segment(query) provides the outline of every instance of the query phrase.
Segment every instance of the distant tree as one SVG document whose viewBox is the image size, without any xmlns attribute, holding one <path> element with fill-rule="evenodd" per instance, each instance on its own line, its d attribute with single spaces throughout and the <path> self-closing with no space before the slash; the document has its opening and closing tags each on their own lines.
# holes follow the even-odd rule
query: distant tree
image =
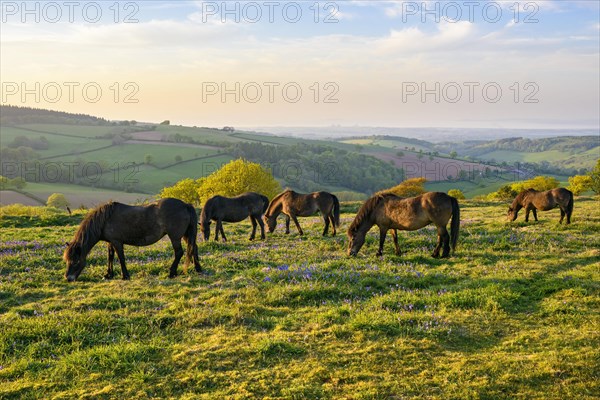
<svg viewBox="0 0 600 400">
<path fill-rule="evenodd" d="M 65 194 L 59 193 L 53 193 L 48 197 L 46 205 L 50 207 L 61 208 L 67 208 L 70 204 L 64 195 Z"/>
<path fill-rule="evenodd" d="M 457 152 L 456 151 L 452 151 L 450 154 L 450 157 L 454 159 L 458 156 Z"/>
<path fill-rule="evenodd" d="M 501 201 L 512 200 L 518 193 L 518 192 L 514 190 L 510 184 L 508 184 L 501 187 L 495 192 L 491 193 L 488 195 L 488 199 L 493 200 L 503 200 Z"/>
<path fill-rule="evenodd" d="M 422 159 L 423 158 L 423 154 L 421 150 L 418 155 L 417 154 L 418 159 Z"/>
<path fill-rule="evenodd" d="M 197 191 L 201 202 L 203 203 L 209 198 L 217 194 L 228 197 L 235 196 L 250 191 L 261 193 L 269 198 L 273 197 L 281 191 L 281 187 L 278 181 L 273 177 L 271 173 L 264 168 L 259 164 L 246 161 L 242 159 L 238 159 L 230 162 L 206 178 L 199 187 Z"/>
<path fill-rule="evenodd" d="M 395 154 L 400 158 L 404 157 L 405 153 L 403 151 L 399 151 Z"/>
<path fill-rule="evenodd" d="M 452 189 L 448 191 L 448 195 L 449 195 L 456 198 L 456 199 L 461 200 L 465 199 L 465 196 L 461 190 L 457 189 Z"/>
<path fill-rule="evenodd" d="M 569 184 L 568 189 L 573 192 L 574 195 L 579 195 L 583 192 L 591 189 L 593 181 L 591 175 L 576 175 L 568 178 Z"/>
<path fill-rule="evenodd" d="M 526 189 L 532 188 L 539 191 L 544 191 L 559 187 L 560 182 L 556 178 L 548 176 L 538 176 L 536 177 L 522 182 L 518 182 L 511 185 L 513 189 L 518 193 Z"/>
<path fill-rule="evenodd" d="M 176 155 L 175 157 L 175 161 L 177 162 L 181 162 L 183 159 L 181 155 Z"/>
<path fill-rule="evenodd" d="M 600 194 L 600 159 L 598 159 L 596 165 L 590 174 L 591 180 L 592 180 L 590 188 L 597 194 Z"/>
<path fill-rule="evenodd" d="M 426 192 L 424 187 L 424 183 L 428 180 L 422 176 L 417 178 L 411 178 L 406 180 L 400 184 L 391 188 L 378 192 L 379 194 L 384 193 L 392 193 L 398 196 L 405 197 L 412 197 L 417 196 Z"/>
<path fill-rule="evenodd" d="M 168 198 L 166 197 L 176 198 L 196 206 L 200 206 L 200 199 L 198 193 L 198 189 L 202 183 L 204 178 L 201 178 L 197 180 L 194 180 L 190 178 L 186 178 L 178 182 L 174 185 L 170 187 L 166 187 L 162 189 L 159 195 L 159 198 Z"/>
<path fill-rule="evenodd" d="M 145 164 L 149 165 L 153 163 L 154 159 L 153 155 L 149 154 L 146 154 L 144 158 L 144 160 Z"/>
<path fill-rule="evenodd" d="M 170 121 L 168 120 L 164 120 L 164 121 L 159 124 L 161 125 L 170 125 Z"/>
</svg>

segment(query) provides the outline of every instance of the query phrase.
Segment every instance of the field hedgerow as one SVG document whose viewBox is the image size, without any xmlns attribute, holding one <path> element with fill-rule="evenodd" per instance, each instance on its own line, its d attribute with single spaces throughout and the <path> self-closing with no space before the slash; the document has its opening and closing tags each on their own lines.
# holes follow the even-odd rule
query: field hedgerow
<svg viewBox="0 0 600 400">
<path fill-rule="evenodd" d="M 346 236 L 322 237 L 320 217 L 300 219 L 306 236 L 284 235 L 281 226 L 264 241 L 248 242 L 250 223 L 225 225 L 229 243 L 199 242 L 203 274 L 197 275 L 192 268 L 175 279 L 167 279 L 172 250 L 167 239 L 145 248 L 125 247 L 131 281 L 102 280 L 106 266 L 106 246 L 98 244 L 90 254 L 88 265 L 76 283 L 66 283 L 62 252 L 84 214 L 77 211 L 72 217 L 54 210 L 3 212 L 0 221 L 0 399 L 56 398 L 131 399 L 162 398 L 330 398 L 375 399 L 425 398 L 455 399 L 476 398 L 536 399 L 597 398 L 600 392 L 599 337 L 600 214 L 597 198 L 577 198 L 572 225 L 558 225 L 559 210 L 539 214 L 540 222 L 506 222 L 506 204 L 461 202 L 461 234 L 456 256 L 440 261 L 429 256 L 435 244 L 434 228 L 400 234 L 403 256 L 394 256 L 392 243 L 387 243 L 383 258 L 375 257 L 378 235 L 374 228 L 357 258 L 346 257 Z M 351 221 L 356 205 L 343 205 L 343 232 Z"/>
</svg>

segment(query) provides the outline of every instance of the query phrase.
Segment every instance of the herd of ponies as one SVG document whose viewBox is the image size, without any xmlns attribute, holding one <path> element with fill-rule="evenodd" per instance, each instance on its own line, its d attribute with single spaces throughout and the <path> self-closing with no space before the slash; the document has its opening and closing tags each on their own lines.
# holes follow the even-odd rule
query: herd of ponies
<svg viewBox="0 0 600 400">
<path fill-rule="evenodd" d="M 169 278 L 176 277 L 179 263 L 184 254 L 182 239 L 186 242 L 186 265 L 193 261 L 196 272 L 201 272 L 197 244 L 198 224 L 205 240 L 209 240 L 211 222 L 215 222 L 215 239 L 226 240 L 222 222 L 240 222 L 249 217 L 252 224 L 251 240 L 255 239 L 257 227 L 261 229 L 261 238 L 265 239 L 265 223 L 270 234 L 275 231 L 278 216 L 284 213 L 286 233 L 290 233 L 290 221 L 293 221 L 300 235 L 304 233 L 296 217 L 307 217 L 320 213 L 324 222 L 323 236 L 327 235 L 330 227 L 334 236 L 340 224 L 340 203 L 335 195 L 324 191 L 307 194 L 286 190 L 269 201 L 267 197 L 257 193 L 250 192 L 231 198 L 216 195 L 205 202 L 199 219 L 194 206 L 174 198 L 164 198 L 152 204 L 141 206 L 134 206 L 113 202 L 103 204 L 88 213 L 81 223 L 71 242 L 67 244 L 63 257 L 67 265 L 65 277 L 70 282 L 75 281 L 85 267 L 87 255 L 100 240 L 108 243 L 108 264 L 105 279 L 114 278 L 113 263 L 116 252 L 120 263 L 123 279 L 131 278 L 125 264 L 124 245 L 147 246 L 155 243 L 167 234 L 173 246 L 174 258 L 170 268 Z M 391 230 L 396 254 L 401 255 L 397 237 L 397 230 L 415 231 L 433 223 L 437 229 L 437 244 L 432 254 L 434 258 L 450 256 L 450 248 L 454 252 L 458 240 L 460 224 L 460 211 L 457 199 L 442 192 L 429 192 L 419 196 L 406 198 L 387 193 L 374 195 L 361 206 L 347 231 L 348 241 L 348 255 L 355 256 L 364 244 L 367 232 L 376 224 L 380 231 L 380 240 L 377 255 L 382 255 L 387 230 Z M 522 208 L 527 222 L 531 211 L 537 222 L 537 210 L 544 211 L 559 207 L 561 212 L 560 223 L 566 218 L 566 224 L 570 223 L 573 207 L 573 193 L 563 187 L 542 192 L 532 189 L 525 190 L 517 195 L 508 211 L 509 220 L 514 221 Z M 450 234 L 446 226 L 450 220 Z"/>
</svg>

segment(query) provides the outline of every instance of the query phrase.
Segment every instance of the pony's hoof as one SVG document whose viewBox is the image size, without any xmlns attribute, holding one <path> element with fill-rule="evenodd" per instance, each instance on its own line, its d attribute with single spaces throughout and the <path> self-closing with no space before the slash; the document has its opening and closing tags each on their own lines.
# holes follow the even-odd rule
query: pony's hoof
<svg viewBox="0 0 600 400">
<path fill-rule="evenodd" d="M 130 280 L 130 275 L 124 275 L 122 279 L 128 281 L 126 280 Z"/>
<path fill-rule="evenodd" d="M 173 278 L 177 277 L 177 274 L 170 274 L 169 277 L 169 279 L 173 279 Z"/>
<path fill-rule="evenodd" d="M 103 279 L 106 280 L 111 280 L 113 277 L 113 275 L 112 275 L 107 274 L 103 276 Z"/>
</svg>

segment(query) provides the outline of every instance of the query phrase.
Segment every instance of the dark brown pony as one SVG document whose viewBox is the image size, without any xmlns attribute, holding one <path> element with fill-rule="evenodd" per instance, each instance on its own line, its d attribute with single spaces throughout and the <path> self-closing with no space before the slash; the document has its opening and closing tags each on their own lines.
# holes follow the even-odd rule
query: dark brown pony
<svg viewBox="0 0 600 400">
<path fill-rule="evenodd" d="M 531 188 L 522 191 L 518 194 L 511 205 L 508 210 L 508 217 L 510 221 L 515 221 L 521 208 L 526 210 L 525 221 L 528 223 L 531 210 L 536 221 L 538 221 L 537 214 L 537 210 L 546 211 L 559 207 L 561 212 L 560 222 L 561 225 L 566 214 L 567 224 L 570 224 L 571 217 L 573 209 L 573 193 L 565 188 L 558 188 L 542 192 Z"/>
<path fill-rule="evenodd" d="M 430 192 L 413 198 L 404 198 L 391 194 L 381 194 L 373 196 L 364 203 L 359 210 L 347 233 L 349 239 L 348 254 L 352 256 L 356 255 L 364 243 L 366 235 L 373 225 L 377 225 L 380 230 L 380 241 L 377 256 L 382 255 L 386 234 L 389 229 L 411 231 L 420 229 L 432 223 L 436 224 L 438 235 L 437 245 L 433 252 L 432 256 L 438 258 L 443 246 L 442 258 L 449 257 L 450 247 L 455 250 L 459 233 L 460 221 L 460 209 L 456 199 L 444 193 L 438 192 Z M 400 255 L 396 232 L 392 232 L 397 255 Z M 449 235 L 446 227 L 451 217 L 451 232 Z"/>
<path fill-rule="evenodd" d="M 328 233 L 329 225 L 331 224 L 333 231 L 332 235 L 336 236 L 336 229 L 339 225 L 340 211 L 340 207 L 339 202 L 336 196 L 330 193 L 321 191 L 308 194 L 300 194 L 288 189 L 273 198 L 265 212 L 264 219 L 268 227 L 268 232 L 271 233 L 275 231 L 277 217 L 282 213 L 286 215 L 286 234 L 290 234 L 290 220 L 291 218 L 294 222 L 301 236 L 303 232 L 296 217 L 306 217 L 314 215 L 318 210 L 321 214 L 325 225 L 323 235 L 324 236 Z"/>
<path fill-rule="evenodd" d="M 256 234 L 257 224 L 261 227 L 261 238 L 265 240 L 264 224 L 262 220 L 262 216 L 268 207 L 269 201 L 266 196 L 252 192 L 248 192 L 232 198 L 216 195 L 207 200 L 201 212 L 200 221 L 204 238 L 207 242 L 210 238 L 210 228 L 211 220 L 216 221 L 215 238 L 218 242 L 220 232 L 225 243 L 227 240 L 223 230 L 222 221 L 229 222 L 239 222 L 249 217 L 253 227 L 250 240 L 254 239 Z"/>
<path fill-rule="evenodd" d="M 119 258 L 123 279 L 129 279 L 130 275 L 126 268 L 123 245 L 147 246 L 156 242 L 168 234 L 174 250 L 175 258 L 170 268 L 169 278 L 176 277 L 178 264 L 184 253 L 181 243 L 182 237 L 187 243 L 186 265 L 193 259 L 196 271 L 201 272 L 198 256 L 198 249 L 196 244 L 198 220 L 194 206 L 173 198 L 166 198 L 145 206 L 132 206 L 114 202 L 110 202 L 100 206 L 88 214 L 80 225 L 71 243 L 67 246 L 63 257 L 67 264 L 66 278 L 70 282 L 75 281 L 86 265 L 86 257 L 94 246 L 100 241 L 108 241 L 108 267 L 105 278 L 110 279 L 114 276 L 112 267 L 115 251 Z"/>
</svg>

